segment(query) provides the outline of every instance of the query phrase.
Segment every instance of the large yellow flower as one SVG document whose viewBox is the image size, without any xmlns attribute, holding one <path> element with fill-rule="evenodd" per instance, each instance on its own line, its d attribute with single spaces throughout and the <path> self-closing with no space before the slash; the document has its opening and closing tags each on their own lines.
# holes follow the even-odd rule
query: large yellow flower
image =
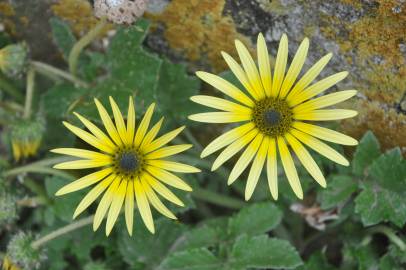
<svg viewBox="0 0 406 270">
<path fill-rule="evenodd" d="M 124 204 L 125 219 L 129 234 L 132 235 L 134 205 L 135 201 L 142 218 L 149 231 L 154 233 L 154 224 L 150 208 L 150 204 L 158 211 L 169 218 L 176 219 L 175 215 L 162 203 L 156 193 L 173 203 L 183 207 L 181 200 L 170 191 L 163 183 L 187 191 L 192 191 L 191 187 L 171 172 L 188 173 L 193 173 L 201 171 L 191 166 L 162 159 L 189 149 L 193 145 L 185 144 L 163 147 L 180 133 L 184 128 L 183 126 L 159 137 L 157 136 L 163 121 L 163 117 L 148 131 L 155 104 L 150 105 L 136 130 L 136 117 L 132 98 L 130 96 L 127 120 L 126 125 L 118 106 L 110 96 L 110 101 L 114 118 L 115 125 L 108 113 L 101 103 L 95 98 L 95 102 L 108 136 L 94 124 L 79 114 L 74 113 L 91 133 L 83 130 L 66 122 L 63 123 L 70 131 L 99 151 L 94 151 L 72 148 L 61 148 L 52 150 L 52 152 L 82 158 L 81 160 L 69 161 L 58 164 L 53 168 L 62 169 L 76 169 L 101 168 L 100 170 L 85 176 L 61 188 L 55 195 L 61 195 L 76 191 L 97 183 L 95 187 L 83 198 L 73 215 L 74 218 L 81 213 L 104 192 L 95 214 L 93 225 L 95 231 L 99 226 L 107 213 L 106 236 L 110 233 Z"/>
<path fill-rule="evenodd" d="M 345 78 L 349 72 L 341 72 L 330 76 L 310 85 L 312 81 L 316 78 L 332 57 L 331 53 L 323 57 L 306 72 L 301 78 L 297 80 L 299 74 L 306 59 L 309 43 L 308 38 L 304 39 L 297 51 L 288 70 L 285 75 L 288 56 L 288 40 L 286 34 L 281 37 L 272 77 L 267 47 L 263 35 L 259 34 L 257 44 L 258 68 L 245 46 L 237 39 L 235 44 L 241 61 L 242 67 L 227 53 L 221 52 L 231 70 L 244 87 L 248 94 L 227 81 L 216 75 L 200 71 L 196 73 L 199 78 L 216 88 L 237 102 L 204 95 L 192 96 L 191 101 L 222 111 L 195 114 L 190 116 L 190 120 L 209 123 L 223 123 L 244 122 L 244 124 L 229 131 L 217 138 L 204 149 L 201 156 L 205 157 L 225 147 L 213 164 L 212 170 L 216 169 L 242 149 L 246 147 L 229 175 L 228 184 L 232 184 L 253 160 L 245 190 L 245 200 L 251 197 L 260 176 L 263 167 L 266 166 L 268 182 L 272 196 L 276 200 L 278 196 L 277 171 L 277 148 L 287 178 L 296 196 L 303 199 L 303 192 L 288 144 L 310 174 L 321 186 L 326 187 L 326 181 L 318 166 L 304 146 L 305 145 L 335 162 L 345 166 L 349 165 L 348 161 L 340 154 L 317 138 L 331 142 L 346 145 L 356 145 L 357 141 L 350 137 L 332 130 L 308 123 L 308 121 L 323 121 L 343 119 L 357 115 L 356 111 L 340 109 L 322 109 L 348 99 L 356 94 L 357 90 L 346 90 L 318 97 L 316 96 Z"/>
</svg>

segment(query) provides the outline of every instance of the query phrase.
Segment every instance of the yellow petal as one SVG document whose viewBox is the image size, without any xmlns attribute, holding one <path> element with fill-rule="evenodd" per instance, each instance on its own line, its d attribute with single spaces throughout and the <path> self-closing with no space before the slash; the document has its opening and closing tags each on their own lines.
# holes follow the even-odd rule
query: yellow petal
<svg viewBox="0 0 406 270">
<path fill-rule="evenodd" d="M 126 143 L 124 144 L 128 144 L 131 142 L 127 141 L 127 131 L 122 114 L 118 106 L 112 97 L 110 96 L 109 98 L 112 109 L 116 127 L 117 127 L 117 130 L 122 142 Z"/>
<path fill-rule="evenodd" d="M 224 52 L 222 52 L 222 55 L 228 65 L 235 76 L 254 99 L 258 101 L 259 97 L 253 86 L 250 83 L 245 72 L 244 71 L 241 67 L 231 56 Z"/>
<path fill-rule="evenodd" d="M 272 87 L 271 70 L 270 64 L 269 55 L 267 47 L 266 42 L 262 34 L 263 33 L 259 33 L 257 40 L 257 46 L 258 64 L 260 75 L 265 92 L 266 96 L 270 96 Z"/>
<path fill-rule="evenodd" d="M 57 191 L 55 195 L 59 196 L 79 190 L 94 184 L 98 182 L 106 177 L 113 172 L 111 167 L 87 175 L 78 179 L 77 180 L 66 185 Z"/>
<path fill-rule="evenodd" d="M 323 57 L 307 71 L 299 81 L 295 84 L 293 88 L 289 93 L 287 99 L 288 103 L 289 102 L 296 97 L 295 96 L 305 89 L 320 73 L 330 60 L 332 56 L 331 52 Z"/>
<path fill-rule="evenodd" d="M 142 150 L 144 153 L 145 154 L 146 154 L 155 150 L 163 146 L 175 138 L 185 127 L 186 126 L 182 126 L 170 132 L 169 132 L 154 140 L 149 144 L 145 146 Z"/>
<path fill-rule="evenodd" d="M 109 209 L 108 216 L 107 214 L 106 231 L 106 235 L 107 237 L 110 233 L 119 215 L 126 195 L 127 183 L 128 181 L 122 181 L 120 185 L 116 191 L 115 191 L 113 196 L 113 200 Z M 128 185 L 132 185 L 131 181 Z"/>
<path fill-rule="evenodd" d="M 147 164 L 153 166 L 170 171 L 182 173 L 196 173 L 202 171 L 199 169 L 189 165 L 171 161 L 161 160 L 147 160 Z"/>
<path fill-rule="evenodd" d="M 103 123 L 105 127 L 107 132 L 111 138 L 115 143 L 116 144 L 120 146 L 123 144 L 117 131 L 108 113 L 102 104 L 96 99 L 94 99 L 94 101 L 96 105 L 100 116 Z"/>
<path fill-rule="evenodd" d="M 232 184 L 241 174 L 245 169 L 251 161 L 257 152 L 260 146 L 264 136 L 260 132 L 248 146 L 238 160 L 231 172 L 228 179 L 228 185 Z"/>
<path fill-rule="evenodd" d="M 342 155 L 332 148 L 324 143 L 315 138 L 300 131 L 293 129 L 289 132 L 294 136 L 303 143 L 322 155 L 335 162 L 342 165 L 347 166 L 349 165 L 349 162 Z"/>
<path fill-rule="evenodd" d="M 182 207 L 184 206 L 184 203 L 174 194 L 167 188 L 157 180 L 147 173 L 146 173 L 142 175 L 151 187 L 159 194 L 166 199 L 175 204 Z"/>
<path fill-rule="evenodd" d="M 134 138 L 135 132 L 136 117 L 134 103 L 133 99 L 130 95 L 129 100 L 129 104 L 127 118 L 127 140 L 128 142 L 132 142 Z M 131 231 L 130 236 L 132 232 L 133 231 Z"/>
<path fill-rule="evenodd" d="M 270 138 L 268 151 L 267 156 L 267 176 L 269 188 L 272 196 L 276 201 L 278 198 L 278 184 L 277 159 L 276 142 L 275 138 Z"/>
<path fill-rule="evenodd" d="M 272 83 L 272 89 L 271 96 L 278 96 L 285 74 L 286 67 L 288 54 L 288 39 L 286 35 L 287 34 L 283 34 L 279 44 L 275 65 L 274 75 Z"/>
<path fill-rule="evenodd" d="M 326 181 L 320 169 L 314 160 L 309 153 L 305 148 L 296 138 L 289 134 L 286 134 L 285 137 L 289 144 L 292 148 L 298 158 L 306 169 L 310 174 L 322 187 L 326 187 Z"/>
<path fill-rule="evenodd" d="M 137 129 L 137 131 L 134 140 L 134 145 L 137 147 L 141 145 L 142 140 L 143 140 L 145 135 L 147 132 L 151 119 L 154 110 L 155 104 L 156 103 L 152 103 L 148 108 L 146 112 Z"/>
<path fill-rule="evenodd" d="M 348 76 L 348 72 L 346 71 L 338 73 L 337 73 L 319 81 L 313 84 L 299 93 L 294 97 L 290 99 L 288 99 L 288 102 L 290 106 L 295 106 L 300 103 L 313 97 L 326 90 L 332 86 L 336 84 Z"/>
<path fill-rule="evenodd" d="M 86 128 L 98 138 L 101 142 L 103 144 L 107 145 L 109 148 L 114 149 L 116 148 L 116 145 L 111 141 L 109 137 L 94 124 L 79 114 L 75 112 L 74 111 L 75 116 L 84 124 Z"/>
<path fill-rule="evenodd" d="M 355 90 L 344 90 L 346 91 L 342 91 L 330 94 L 313 99 L 303 103 L 293 108 L 293 113 L 300 113 L 318 109 L 330 106 L 339 103 L 348 99 L 356 95 L 357 91 Z"/>
<path fill-rule="evenodd" d="M 84 141 L 96 148 L 97 148 L 107 153 L 114 153 L 115 149 L 110 147 L 108 144 L 105 144 L 99 139 L 87 132 L 81 129 L 66 122 L 63 122 L 64 126 L 70 130 L 73 133 Z"/>
<path fill-rule="evenodd" d="M 145 191 L 142 186 L 138 178 L 134 183 L 134 187 L 136 200 L 139 212 L 140 212 L 141 216 L 142 219 L 148 230 L 154 235 L 155 231 L 153 219 L 152 215 Z"/>
<path fill-rule="evenodd" d="M 52 149 L 51 152 L 61 154 L 77 157 L 86 159 L 99 160 L 111 160 L 111 156 L 110 155 L 106 155 L 101 153 L 87 150 L 83 149 L 71 148 L 58 148 L 56 149 Z"/>
<path fill-rule="evenodd" d="M 252 116 L 251 114 L 247 114 L 230 112 L 210 112 L 206 113 L 201 113 L 190 115 L 188 118 L 191 120 L 199 122 L 212 123 L 231 123 L 245 121 L 251 120 Z"/>
<path fill-rule="evenodd" d="M 292 86 L 296 80 L 301 70 L 306 59 L 308 49 L 309 45 L 309 41 L 306 37 L 300 45 L 295 55 L 287 73 L 283 82 L 279 96 L 283 98 L 287 95 Z"/>
<path fill-rule="evenodd" d="M 164 205 L 158 197 L 145 179 L 143 179 L 142 178 L 141 183 L 147 196 L 148 200 L 156 210 L 160 212 L 163 215 L 171 219 L 177 219 L 175 215 Z"/>
<path fill-rule="evenodd" d="M 134 206 L 134 186 L 133 186 L 130 181 L 129 184 L 128 183 L 127 188 L 125 200 L 125 217 L 127 229 L 129 233 L 130 236 L 132 236 L 133 226 Z"/>
<path fill-rule="evenodd" d="M 114 198 L 114 194 L 116 193 L 121 181 L 120 179 L 116 178 L 104 194 L 96 210 L 95 216 L 93 222 L 93 230 L 96 231 L 100 225 L 108 210 Z"/>
<path fill-rule="evenodd" d="M 206 82 L 225 94 L 234 99 L 249 107 L 253 107 L 255 105 L 253 101 L 239 89 L 235 86 L 229 82 L 222 78 L 216 75 L 201 71 L 199 71 L 195 73 L 199 78 Z"/>
<path fill-rule="evenodd" d="M 245 114 L 250 114 L 252 111 L 252 109 L 224 99 L 210 96 L 202 95 L 196 95 L 198 96 L 193 96 L 190 98 L 193 102 L 209 107 L 225 111 L 230 112 Z"/>
<path fill-rule="evenodd" d="M 162 125 L 164 118 L 163 116 L 147 133 L 144 138 L 141 144 L 140 149 L 142 152 L 145 147 L 146 147 L 154 140 L 158 133 Z"/>
<path fill-rule="evenodd" d="M 231 130 L 225 133 L 214 140 L 203 150 L 201 154 L 201 158 L 203 158 L 211 154 L 228 145 L 244 135 L 255 127 L 255 125 L 251 122 L 245 124 Z"/>
<path fill-rule="evenodd" d="M 318 138 L 324 140 L 332 142 L 337 144 L 348 145 L 356 145 L 358 144 L 357 140 L 351 137 L 346 135 L 326 128 L 301 122 L 296 121 L 293 123 L 293 127 L 310 135 Z"/>
<path fill-rule="evenodd" d="M 86 195 L 79 204 L 76 209 L 73 215 L 73 218 L 75 218 L 85 210 L 92 203 L 96 200 L 103 191 L 107 189 L 116 177 L 115 175 L 110 175 L 98 184 L 88 193 Z"/>
<path fill-rule="evenodd" d="M 297 172 L 291 155 L 285 142 L 283 138 L 282 137 L 278 137 L 277 142 L 279 151 L 281 158 L 282 164 L 284 168 L 285 173 L 288 179 L 289 183 L 292 188 L 292 189 L 296 195 L 299 199 L 303 199 L 303 193 Z"/>
<path fill-rule="evenodd" d="M 248 201 L 251 197 L 254 191 L 257 184 L 263 168 L 267 154 L 269 146 L 269 139 L 266 135 L 263 140 L 256 156 L 251 167 L 248 178 L 245 190 L 245 200 Z"/>
<path fill-rule="evenodd" d="M 249 132 L 239 139 L 235 141 L 224 149 L 216 159 L 213 164 L 212 167 L 212 171 L 216 170 L 218 168 L 238 152 L 245 146 L 252 141 L 252 139 L 259 133 L 258 129 L 254 129 Z"/>
<path fill-rule="evenodd" d="M 181 145 L 177 145 L 164 147 L 157 150 L 146 155 L 145 158 L 148 159 L 157 159 L 166 157 L 174 155 L 181 152 L 185 151 L 189 149 L 194 145 L 190 144 L 183 144 Z"/>
<path fill-rule="evenodd" d="M 294 118 L 298 120 L 320 121 L 327 121 L 344 119 L 353 117 L 357 115 L 358 113 L 357 111 L 341 109 L 330 109 L 328 110 L 318 110 L 310 111 L 299 113 L 294 114 Z"/>
<path fill-rule="evenodd" d="M 172 186 L 179 189 L 187 191 L 192 191 L 192 188 L 184 181 L 180 178 L 173 174 L 163 169 L 159 169 L 155 167 L 151 166 L 147 166 L 146 169 L 152 176 L 164 183 Z"/>
<path fill-rule="evenodd" d="M 250 83 L 250 84 L 254 89 L 259 100 L 265 97 L 265 93 L 263 89 L 262 82 L 260 77 L 255 63 L 246 47 L 245 47 L 241 41 L 237 40 L 236 39 L 235 43 L 240 59 L 246 74 Z"/>
<path fill-rule="evenodd" d="M 104 166 L 111 165 L 112 161 L 110 160 L 76 160 L 74 161 L 70 161 L 61 163 L 54 165 L 54 167 L 52 168 L 59 169 L 83 169 L 100 167 Z"/>
</svg>

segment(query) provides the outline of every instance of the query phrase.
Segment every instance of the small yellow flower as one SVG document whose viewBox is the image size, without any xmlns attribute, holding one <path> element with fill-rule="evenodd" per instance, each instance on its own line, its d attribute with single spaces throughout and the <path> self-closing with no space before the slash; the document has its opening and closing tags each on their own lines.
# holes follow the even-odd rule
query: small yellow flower
<svg viewBox="0 0 406 270">
<path fill-rule="evenodd" d="M 94 151 L 72 148 L 61 148 L 52 150 L 51 152 L 83 158 L 79 160 L 65 162 L 55 165 L 54 168 L 61 169 L 82 169 L 103 167 L 100 170 L 85 176 L 61 188 L 56 194 L 58 196 L 79 190 L 97 183 L 97 184 L 82 200 L 74 213 L 73 219 L 81 213 L 104 192 L 103 196 L 97 208 L 92 229 L 97 230 L 107 213 L 106 235 L 109 235 L 117 219 L 123 204 L 128 232 L 132 235 L 134 205 L 135 201 L 144 223 L 150 232 L 154 234 L 154 224 L 150 208 L 150 204 L 160 213 L 172 219 L 176 219 L 175 215 L 163 204 L 156 193 L 173 203 L 180 206 L 184 205 L 179 198 L 172 193 L 163 183 L 187 191 L 192 191 L 191 187 L 171 172 L 188 173 L 195 173 L 201 170 L 191 166 L 163 159 L 184 151 L 193 146 L 189 144 L 185 144 L 163 147 L 178 135 L 185 127 L 181 127 L 159 137 L 157 136 L 163 121 L 163 117 L 148 131 L 155 105 L 151 103 L 136 130 L 136 122 L 135 111 L 132 98 L 130 98 L 126 125 L 118 106 L 110 96 L 110 101 L 114 117 L 114 124 L 108 113 L 101 103 L 95 98 L 95 102 L 108 136 L 95 125 L 85 118 L 75 112 L 75 114 L 84 125 L 91 133 L 83 130 L 66 122 L 63 123 L 69 130 L 92 146 L 100 151 Z"/>
<path fill-rule="evenodd" d="M 245 147 L 245 149 L 229 175 L 228 184 L 232 184 L 241 174 L 253 159 L 245 191 L 245 199 L 249 200 L 256 186 L 263 167 L 266 166 L 269 188 L 274 199 L 278 199 L 277 168 L 277 148 L 287 178 L 297 197 L 303 199 L 303 192 L 288 144 L 310 174 L 321 186 L 326 187 L 326 181 L 318 166 L 304 146 L 305 145 L 335 162 L 348 167 L 349 162 L 335 150 L 318 139 L 345 145 L 356 145 L 357 141 L 350 137 L 332 130 L 307 123 L 311 121 L 325 121 L 342 119 L 357 116 L 357 111 L 341 109 L 322 109 L 348 99 L 356 94 L 357 90 L 347 90 L 316 97 L 316 96 L 345 78 L 349 72 L 341 72 L 330 76 L 310 85 L 312 81 L 316 78 L 332 57 L 331 52 L 322 58 L 299 79 L 297 79 L 305 61 L 309 45 L 309 41 L 306 37 L 299 47 L 286 74 L 288 55 L 288 40 L 285 34 L 281 38 L 272 77 L 267 47 L 263 35 L 259 34 L 257 44 L 258 68 L 245 46 L 240 41 L 236 40 L 236 48 L 242 63 L 242 67 L 230 56 L 226 52 L 221 53 L 231 70 L 244 87 L 248 94 L 242 91 L 237 87 L 218 76 L 205 72 L 196 72 L 197 76 L 239 103 L 219 98 L 202 95 L 191 97 L 192 101 L 222 111 L 196 114 L 189 116 L 190 120 L 209 123 L 222 123 L 245 122 L 244 124 L 229 131 L 217 138 L 204 149 L 201 156 L 205 157 L 225 147 L 213 164 L 212 170 L 216 169 Z"/>
</svg>

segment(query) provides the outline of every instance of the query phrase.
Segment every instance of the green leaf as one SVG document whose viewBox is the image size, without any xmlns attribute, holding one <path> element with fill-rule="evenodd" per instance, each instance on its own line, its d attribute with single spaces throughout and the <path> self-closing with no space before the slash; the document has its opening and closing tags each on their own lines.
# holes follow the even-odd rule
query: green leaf
<svg viewBox="0 0 406 270">
<path fill-rule="evenodd" d="M 401 228 L 406 223 L 406 204 L 405 197 L 406 193 L 400 194 L 380 187 L 371 183 L 367 183 L 364 187 L 362 191 L 355 200 L 356 205 L 355 212 L 360 214 L 362 222 L 365 226 L 373 225 L 381 222 L 385 222 L 389 221 Z"/>
<path fill-rule="evenodd" d="M 357 182 L 352 177 L 345 175 L 335 175 L 329 178 L 327 188 L 322 190 L 319 194 L 319 201 L 321 204 L 321 208 L 326 209 L 332 208 L 336 206 L 345 202 L 351 195 L 351 194 L 357 190 Z"/>
<path fill-rule="evenodd" d="M 399 148 L 396 148 L 382 155 L 371 164 L 369 171 L 369 175 L 373 177 L 382 187 L 398 192 L 402 192 L 406 191 L 406 161 L 403 157 Z"/>
<path fill-rule="evenodd" d="M 377 139 L 371 131 L 368 131 L 363 137 L 360 141 L 358 146 L 355 152 L 354 157 L 352 163 L 353 169 L 353 173 L 359 175 L 363 175 L 368 166 L 372 163 L 374 159 L 380 155 L 380 148 L 379 143 Z"/>
<path fill-rule="evenodd" d="M 48 196 L 53 199 L 52 210 L 57 217 L 66 222 L 72 222 L 72 216 L 77 206 L 80 202 L 84 195 L 85 191 L 79 191 L 68 194 L 61 196 L 56 197 L 55 195 L 56 191 L 63 187 L 65 185 L 69 183 L 69 181 L 65 179 L 55 176 L 45 178 L 45 186 Z"/>
<path fill-rule="evenodd" d="M 58 48 L 63 55 L 65 59 L 66 61 L 72 48 L 76 42 L 76 39 L 67 23 L 59 19 L 59 18 L 54 17 L 49 20 L 51 26 L 53 39 Z"/>
<path fill-rule="evenodd" d="M 292 269 L 302 264 L 302 261 L 298 253 L 290 243 L 284 240 L 273 238 L 269 238 L 266 235 L 251 237 L 244 235 L 237 239 L 233 247 L 229 261 L 231 266 L 230 269 L 262 268 Z"/>
<path fill-rule="evenodd" d="M 223 218 L 212 219 L 207 221 L 199 227 L 190 230 L 185 233 L 182 237 L 183 241 L 182 241 L 177 245 L 176 250 L 187 250 L 206 247 L 211 247 L 217 244 L 221 241 L 225 239 L 227 224 L 227 219 Z"/>
<path fill-rule="evenodd" d="M 222 269 L 221 266 L 222 265 L 221 261 L 205 248 L 201 248 L 199 249 L 193 249 L 174 253 L 164 260 L 162 264 L 156 269 L 160 270 L 215 270 Z"/>
<path fill-rule="evenodd" d="M 119 251 L 127 263 L 132 266 L 143 265 L 147 267 L 146 269 L 153 269 L 159 265 L 177 245 L 178 238 L 182 236 L 185 230 L 185 226 L 177 222 L 172 221 L 165 218 L 161 218 L 155 221 L 156 234 L 151 234 L 145 227 L 141 220 L 141 218 L 138 213 L 135 216 L 134 232 L 132 237 L 129 236 L 126 228 L 122 227 L 119 237 L 118 245 Z"/>
<path fill-rule="evenodd" d="M 138 117 L 151 103 L 156 102 L 156 94 L 158 83 L 160 69 L 162 61 L 156 56 L 145 51 L 140 44 L 146 33 L 147 24 L 142 21 L 137 25 L 129 28 L 123 28 L 119 30 L 111 42 L 107 55 L 107 67 L 110 72 L 109 76 L 105 79 L 97 84 L 94 88 L 90 89 L 89 98 L 85 98 L 78 108 L 78 111 L 82 113 L 86 116 L 94 120 L 99 119 L 96 107 L 93 102 L 93 97 L 98 98 L 108 109 L 109 105 L 108 97 L 111 96 L 115 99 L 123 114 L 127 112 L 129 96 L 131 95 L 135 96 L 136 109 Z"/>
<path fill-rule="evenodd" d="M 192 96 L 197 94 L 200 87 L 200 81 L 195 77 L 189 76 L 187 75 L 185 66 L 180 64 L 174 64 L 165 59 L 162 64 L 160 72 L 157 92 L 158 100 L 158 105 L 165 116 L 172 120 L 184 121 L 188 115 L 196 112 L 196 105 L 189 98 Z"/>
<path fill-rule="evenodd" d="M 242 209 L 239 213 L 229 219 L 228 231 L 231 237 L 236 237 L 242 234 L 246 234 L 250 236 L 258 235 L 269 231 L 276 227 L 280 223 L 282 216 L 282 212 L 273 203 L 269 202 L 264 202 L 251 205 Z"/>
<path fill-rule="evenodd" d="M 322 252 L 316 252 L 314 253 L 313 253 L 305 264 L 305 265 L 299 267 L 297 270 L 318 270 L 316 269 L 325 270 L 333 270 L 338 269 L 333 266 L 329 264 L 325 256 Z"/>
<path fill-rule="evenodd" d="M 344 260 L 346 260 L 348 264 L 349 263 L 355 264 L 358 265 L 357 269 L 361 270 L 365 270 L 376 269 L 376 265 L 378 264 L 378 260 L 377 255 L 372 246 L 360 246 L 357 244 L 346 244 L 344 248 Z"/>
<path fill-rule="evenodd" d="M 70 84 L 62 84 L 56 85 L 50 88 L 42 97 L 42 101 L 44 105 L 44 109 L 48 117 L 55 119 L 65 118 L 70 110 L 72 103 L 77 101 L 81 104 L 80 99 L 89 91 L 82 88 L 77 88 Z"/>
</svg>

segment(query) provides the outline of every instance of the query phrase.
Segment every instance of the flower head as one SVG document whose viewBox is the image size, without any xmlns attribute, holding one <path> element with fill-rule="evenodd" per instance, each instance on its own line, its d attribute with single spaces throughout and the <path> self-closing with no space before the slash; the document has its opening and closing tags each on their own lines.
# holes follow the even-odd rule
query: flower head
<svg viewBox="0 0 406 270">
<path fill-rule="evenodd" d="M 110 101 L 114 117 L 114 124 L 107 111 L 99 101 L 95 99 L 96 105 L 107 134 L 87 119 L 76 113 L 74 113 L 90 132 L 88 132 L 66 122 L 63 123 L 68 129 L 80 138 L 99 151 L 71 148 L 61 148 L 52 150 L 52 152 L 82 158 L 82 159 L 60 163 L 53 167 L 59 169 L 77 169 L 100 168 L 100 170 L 85 176 L 61 188 L 56 194 L 58 196 L 79 190 L 92 185 L 97 184 L 82 200 L 74 213 L 74 218 L 80 214 L 104 192 L 103 196 L 97 208 L 92 229 L 97 230 L 107 213 L 106 235 L 109 235 L 115 223 L 124 204 L 125 219 L 129 234 L 132 235 L 134 205 L 135 201 L 142 218 L 148 230 L 154 233 L 154 226 L 150 208 L 150 204 L 160 213 L 172 219 L 176 219 L 173 213 L 162 203 L 157 194 L 177 205 L 183 206 L 182 202 L 164 184 L 187 191 L 191 191 L 191 187 L 171 172 L 188 173 L 200 172 L 197 168 L 184 164 L 163 159 L 189 149 L 193 145 L 187 144 L 164 146 L 177 136 L 185 127 L 181 127 L 159 137 L 157 136 L 163 122 L 163 117 L 148 131 L 155 105 L 150 105 L 141 121 L 136 129 L 136 119 L 133 101 L 130 96 L 127 119 L 126 123 L 115 101 L 110 96 Z"/>
<path fill-rule="evenodd" d="M 7 254 L 4 260 L 3 265 L 3 269 L 12 270 L 20 270 L 18 269 L 26 270 L 30 270 L 39 269 L 41 262 L 46 258 L 45 253 L 41 250 L 33 247 L 32 245 L 34 238 L 32 234 L 23 232 L 19 232 L 12 237 L 7 247 Z"/>
<path fill-rule="evenodd" d="M 41 144 L 42 139 L 44 130 L 44 124 L 41 119 L 35 120 L 27 120 L 23 119 L 15 122 L 11 127 L 11 144 L 14 158 L 16 161 L 36 155 L 37 152 Z"/>
<path fill-rule="evenodd" d="M 14 44 L 8 45 L 0 50 L 0 70 L 5 74 L 10 77 L 17 76 L 23 72 L 25 68 L 27 63 L 28 49 L 26 43 L 20 43 L 18 44 Z"/>
<path fill-rule="evenodd" d="M 209 123 L 223 123 L 244 122 L 243 124 L 223 134 L 208 145 L 202 152 L 202 157 L 207 156 L 225 147 L 214 163 L 212 169 L 216 169 L 245 147 L 245 149 L 229 175 L 228 184 L 232 184 L 241 174 L 253 160 L 249 174 L 245 192 L 245 200 L 250 199 L 259 179 L 262 169 L 266 166 L 269 188 L 274 199 L 278 198 L 277 169 L 277 149 L 287 178 L 294 192 L 299 198 L 303 198 L 303 193 L 297 172 L 290 152 L 293 151 L 310 174 L 321 186 L 326 187 L 326 181 L 318 166 L 304 146 L 305 145 L 335 162 L 347 166 L 348 162 L 343 156 L 318 139 L 345 145 L 356 145 L 357 141 L 349 136 L 310 123 L 314 121 L 338 120 L 355 116 L 357 111 L 338 109 L 323 109 L 350 98 L 356 94 L 357 90 L 347 90 L 316 97 L 321 93 L 345 78 L 349 72 L 341 72 L 330 76 L 315 83 L 311 84 L 331 59 L 332 54 L 328 54 L 322 58 L 315 64 L 298 80 L 299 74 L 306 59 L 309 43 L 307 37 L 301 43 L 287 71 L 288 47 L 288 40 L 285 34 L 281 38 L 272 75 L 267 47 L 263 35 L 259 34 L 257 43 L 258 67 L 243 44 L 236 39 L 236 47 L 241 61 L 242 67 L 230 56 L 226 52 L 221 53 L 231 70 L 246 90 L 244 91 L 227 81 L 216 75 L 200 71 L 196 73 L 199 78 L 216 88 L 234 100 L 232 101 L 205 95 L 194 96 L 190 99 L 195 102 L 222 111 L 195 114 L 190 116 L 190 120 Z"/>
</svg>

